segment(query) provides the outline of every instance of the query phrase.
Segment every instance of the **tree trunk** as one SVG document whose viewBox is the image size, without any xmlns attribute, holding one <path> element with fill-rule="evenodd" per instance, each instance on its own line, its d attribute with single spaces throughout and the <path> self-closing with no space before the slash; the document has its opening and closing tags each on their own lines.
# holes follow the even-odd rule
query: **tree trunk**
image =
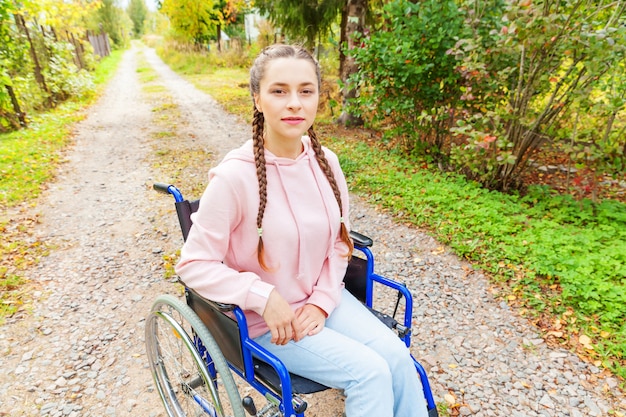
<svg viewBox="0 0 626 417">
<path fill-rule="evenodd" d="M 216 35 L 217 39 L 217 46 L 218 52 L 220 52 L 222 51 L 221 44 L 222 41 L 221 36 L 221 24 L 220 26 L 218 23 L 216 32 L 217 31 Z"/>
<path fill-rule="evenodd" d="M 26 37 L 29 43 L 31 57 L 33 61 L 35 74 L 35 78 L 41 88 L 45 93 L 49 93 L 49 90 L 46 84 L 38 58 L 37 54 L 24 19 L 22 15 L 16 14 L 14 15 L 16 24 L 18 27 Z"/>
<path fill-rule="evenodd" d="M 346 82 L 350 76 L 358 71 L 358 67 L 352 58 L 348 56 L 346 52 L 356 47 L 354 37 L 355 33 L 362 33 L 364 29 L 368 6 L 367 0 L 346 0 L 346 4 L 342 11 L 340 49 L 340 77 L 343 87 L 341 91 L 342 97 L 342 113 L 338 118 L 337 122 L 346 126 L 357 126 L 363 123 L 360 117 L 351 114 L 346 111 L 346 105 L 349 100 L 357 96 L 358 90 L 349 86 Z"/>
<path fill-rule="evenodd" d="M 16 96 L 12 86 L 4 85 L 10 97 L 13 108 L 16 115 L 19 121 L 19 126 L 13 126 L 16 128 L 23 127 L 21 128 L 27 127 L 27 121 L 26 123 L 25 113 L 23 113 L 20 107 Z"/>
</svg>

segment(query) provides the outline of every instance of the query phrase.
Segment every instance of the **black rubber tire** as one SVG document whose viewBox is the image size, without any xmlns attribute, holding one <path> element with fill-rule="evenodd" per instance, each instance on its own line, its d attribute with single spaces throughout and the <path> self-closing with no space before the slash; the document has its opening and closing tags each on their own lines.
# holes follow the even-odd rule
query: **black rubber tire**
<svg viewBox="0 0 626 417">
<path fill-rule="evenodd" d="M 230 369 L 214 338 L 193 310 L 184 302 L 170 295 L 162 295 L 156 299 L 146 321 L 145 334 L 146 350 L 154 380 L 169 417 L 196 417 L 200 416 L 223 417 L 245 417 L 239 393 Z M 194 342 L 194 336 L 200 340 L 205 349 L 217 374 L 214 381 L 211 376 L 206 363 Z"/>
</svg>

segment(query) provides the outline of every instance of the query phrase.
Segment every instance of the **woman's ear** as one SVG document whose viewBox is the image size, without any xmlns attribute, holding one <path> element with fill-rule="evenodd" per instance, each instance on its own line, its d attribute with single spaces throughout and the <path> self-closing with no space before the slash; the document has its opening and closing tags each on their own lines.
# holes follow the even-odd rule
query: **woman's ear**
<svg viewBox="0 0 626 417">
<path fill-rule="evenodd" d="M 261 113 L 263 112 L 261 107 L 260 102 L 259 95 L 255 93 L 254 95 L 253 93 L 254 102 L 256 109 Z"/>
</svg>

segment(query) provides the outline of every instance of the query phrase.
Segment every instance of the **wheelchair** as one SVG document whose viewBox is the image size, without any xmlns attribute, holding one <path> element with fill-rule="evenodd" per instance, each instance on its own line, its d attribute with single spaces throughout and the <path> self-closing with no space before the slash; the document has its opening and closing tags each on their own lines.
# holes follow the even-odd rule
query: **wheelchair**
<svg viewBox="0 0 626 417">
<path fill-rule="evenodd" d="M 244 417 L 246 412 L 252 417 L 303 417 L 308 405 L 302 395 L 323 391 L 328 387 L 289 372 L 280 360 L 249 338 L 244 312 L 238 306 L 206 300 L 193 290 L 184 286 L 186 302 L 168 294 L 159 296 L 154 302 L 146 320 L 145 331 L 146 352 L 155 384 L 168 416 Z M 389 327 L 397 332 L 406 345 L 410 346 L 412 308 L 412 296 L 406 286 L 374 273 L 374 258 L 370 248 L 374 244 L 371 239 L 359 233 L 351 232 L 356 252 L 349 264 L 344 281 L 347 289 Z M 186 200 L 176 186 L 156 182 L 153 187 L 157 192 L 173 195 L 183 238 L 186 239 L 192 224 L 190 215 L 198 209 L 199 200 Z M 372 309 L 374 283 L 379 283 L 389 287 L 398 294 L 394 312 L 390 315 Z M 437 417 L 438 413 L 425 370 L 415 358 L 413 362 L 421 380 L 429 417 Z M 404 317 L 399 322 L 395 318 L 401 298 L 404 298 Z M 250 392 L 264 403 L 260 410 Z M 238 385 L 245 394 L 242 399 Z"/>
</svg>

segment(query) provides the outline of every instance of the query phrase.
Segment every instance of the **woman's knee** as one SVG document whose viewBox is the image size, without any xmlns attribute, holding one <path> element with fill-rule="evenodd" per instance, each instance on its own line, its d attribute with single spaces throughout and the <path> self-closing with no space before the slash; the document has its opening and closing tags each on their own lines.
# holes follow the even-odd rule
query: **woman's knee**
<svg viewBox="0 0 626 417">
<path fill-rule="evenodd" d="M 367 362 L 363 364 L 363 372 L 365 375 L 362 382 L 370 383 L 370 382 L 378 386 L 391 386 L 393 375 L 392 369 L 390 367 L 387 359 L 377 354 L 372 354 Z"/>
</svg>

